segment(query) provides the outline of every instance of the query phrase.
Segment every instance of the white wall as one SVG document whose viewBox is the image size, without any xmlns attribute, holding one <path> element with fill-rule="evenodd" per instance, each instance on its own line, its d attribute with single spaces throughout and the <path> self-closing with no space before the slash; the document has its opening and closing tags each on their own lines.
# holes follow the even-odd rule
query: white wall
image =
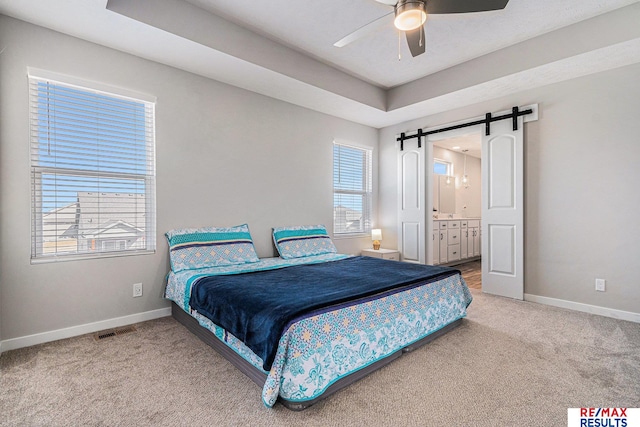
<svg viewBox="0 0 640 427">
<path fill-rule="evenodd" d="M 168 255 L 164 232 L 173 228 L 205 226 L 226 226 L 248 222 L 259 256 L 274 256 L 270 232 L 272 226 L 322 223 L 332 227 L 332 142 L 334 138 L 374 147 L 374 172 L 377 168 L 377 130 L 272 99 L 6 17 L 0 15 L 0 39 L 5 50 L 0 56 L 0 270 L 0 336 L 6 340 L 164 308 L 169 305 L 162 297 L 165 276 L 168 271 Z M 156 96 L 157 218 L 157 254 L 30 265 L 30 200 L 27 65 Z M 335 240 L 340 252 L 354 253 L 371 244 L 370 239 Z M 144 283 L 144 297 L 132 299 L 132 283 Z M 374 174 L 374 195 L 378 179 Z"/>
<path fill-rule="evenodd" d="M 640 313 L 640 288 L 637 281 L 640 276 L 640 227 L 637 222 L 640 203 L 638 195 L 640 148 L 640 121 L 637 116 L 640 109 L 640 66 L 638 64 L 528 91 L 382 129 L 380 133 L 379 222 L 387 231 L 388 244 L 396 244 L 397 205 L 395 136 L 401 132 L 441 125 L 523 105 L 539 103 L 540 116 L 538 121 L 527 124 L 525 128 L 525 293 L 534 295 L 565 300 L 636 313 Z M 594 278 L 607 279 L 607 292 L 600 293 L 594 290 Z"/>
</svg>

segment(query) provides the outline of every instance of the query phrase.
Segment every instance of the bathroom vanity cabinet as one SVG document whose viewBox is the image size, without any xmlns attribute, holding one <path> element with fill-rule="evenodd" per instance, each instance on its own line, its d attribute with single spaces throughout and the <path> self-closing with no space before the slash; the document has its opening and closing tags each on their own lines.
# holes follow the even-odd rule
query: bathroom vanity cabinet
<svg viewBox="0 0 640 427">
<path fill-rule="evenodd" d="M 433 264 L 447 264 L 481 256 L 480 225 L 480 219 L 452 219 L 448 220 L 437 220 L 433 222 Z"/>
</svg>

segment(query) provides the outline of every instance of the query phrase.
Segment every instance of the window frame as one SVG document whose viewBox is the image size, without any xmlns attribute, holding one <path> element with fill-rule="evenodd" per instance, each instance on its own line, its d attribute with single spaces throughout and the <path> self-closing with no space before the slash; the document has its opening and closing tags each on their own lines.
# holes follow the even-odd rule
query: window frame
<svg viewBox="0 0 640 427">
<path fill-rule="evenodd" d="M 29 167 L 30 179 L 31 251 L 30 260 L 31 264 L 113 257 L 152 254 L 156 253 L 156 223 L 157 219 L 156 204 L 156 184 L 155 97 L 121 88 L 114 87 L 100 83 L 88 81 L 44 70 L 28 67 L 27 70 L 30 138 L 29 143 L 30 158 Z M 41 133 L 32 131 L 33 122 L 39 120 L 35 105 L 41 102 L 41 96 L 31 91 L 39 81 L 92 94 L 144 104 L 145 112 L 145 123 L 149 123 L 145 136 L 145 159 L 146 171 L 142 173 L 114 172 L 84 169 L 77 169 L 37 164 L 39 156 L 32 153 L 40 144 Z M 91 179 L 119 179 L 125 181 L 144 181 L 144 192 L 135 194 L 144 194 L 145 203 L 144 219 L 145 229 L 140 239 L 144 239 L 143 247 L 138 249 L 126 249 L 127 238 L 122 236 L 114 238 L 115 246 L 120 247 L 120 242 L 125 241 L 125 250 L 102 251 L 105 241 L 100 242 L 101 251 L 78 252 L 77 245 L 75 251 L 56 250 L 53 254 L 45 253 L 45 230 L 43 206 L 43 176 L 56 174 Z M 55 240 L 56 246 L 60 240 L 58 236 Z"/>
<path fill-rule="evenodd" d="M 362 161 L 362 167 L 363 173 L 362 182 L 362 186 L 360 190 L 355 190 L 337 189 L 334 182 L 332 183 L 334 200 L 333 205 L 333 236 L 335 239 L 348 238 L 356 238 L 369 236 L 373 225 L 373 148 L 346 142 L 334 140 L 332 147 L 333 168 L 332 169 L 332 179 L 336 172 L 335 146 L 338 146 L 361 151 L 363 156 Z M 354 231 L 341 231 L 336 229 L 335 198 L 336 194 L 351 195 L 360 195 L 363 199 L 363 211 L 362 213 L 364 225 L 362 230 Z"/>
</svg>

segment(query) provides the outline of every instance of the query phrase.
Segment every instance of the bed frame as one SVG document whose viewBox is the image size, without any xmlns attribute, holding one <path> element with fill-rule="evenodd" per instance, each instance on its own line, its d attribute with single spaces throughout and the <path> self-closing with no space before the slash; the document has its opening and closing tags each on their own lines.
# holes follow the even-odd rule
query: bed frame
<svg viewBox="0 0 640 427">
<path fill-rule="evenodd" d="M 398 358 L 404 353 L 412 351 L 434 340 L 460 325 L 464 319 L 458 319 L 435 332 L 369 365 L 338 380 L 328 387 L 323 394 L 311 400 L 303 402 L 293 402 L 279 397 L 278 401 L 288 409 L 298 411 L 303 410 L 338 391 L 386 365 Z M 262 387 L 267 379 L 267 375 L 252 365 L 224 343 L 210 331 L 199 324 L 198 321 L 172 302 L 171 306 L 173 318 L 183 325 L 191 332 L 215 350 L 258 385 Z"/>
</svg>

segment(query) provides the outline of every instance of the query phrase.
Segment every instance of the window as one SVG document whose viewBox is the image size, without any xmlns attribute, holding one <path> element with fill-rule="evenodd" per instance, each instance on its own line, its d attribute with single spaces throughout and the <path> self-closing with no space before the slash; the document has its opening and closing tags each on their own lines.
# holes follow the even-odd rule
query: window
<svg viewBox="0 0 640 427">
<path fill-rule="evenodd" d="M 451 164 L 451 163 L 443 160 L 435 159 L 434 160 L 434 171 L 433 169 L 434 174 L 441 175 L 445 175 L 449 176 L 452 175 Z"/>
<path fill-rule="evenodd" d="M 334 198 L 334 235 L 342 235 L 369 233 L 371 228 L 372 182 L 372 150 L 334 143 L 333 154 L 334 163 L 333 176 Z"/>
<path fill-rule="evenodd" d="M 155 200 L 154 103 L 33 75 L 29 70 L 32 215 L 32 261 L 40 261 L 140 253 L 155 251 Z"/>
</svg>

